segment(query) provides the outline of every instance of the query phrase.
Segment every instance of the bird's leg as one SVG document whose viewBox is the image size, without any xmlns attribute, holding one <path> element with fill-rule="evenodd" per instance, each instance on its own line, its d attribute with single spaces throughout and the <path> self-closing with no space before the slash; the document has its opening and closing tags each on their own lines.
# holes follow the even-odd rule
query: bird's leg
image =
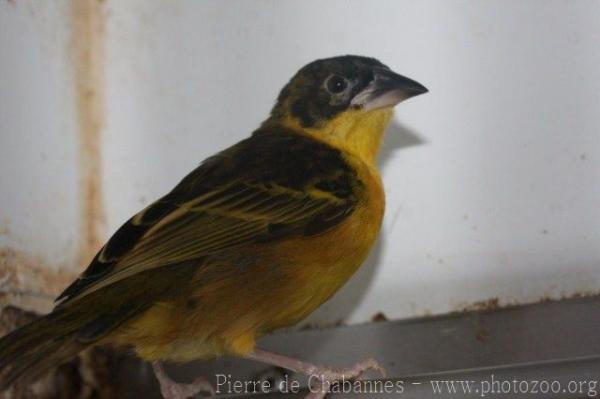
<svg viewBox="0 0 600 399">
<path fill-rule="evenodd" d="M 256 349 L 245 357 L 249 359 L 265 363 L 290 370 L 305 375 L 309 377 L 309 384 L 314 383 L 317 385 L 309 387 L 311 392 L 305 399 L 321 399 L 325 397 L 329 390 L 331 384 L 343 380 L 353 380 L 360 379 L 364 373 L 370 370 L 378 372 L 385 377 L 386 371 L 375 359 L 367 359 L 346 368 L 332 368 L 321 366 L 278 354 L 258 349 Z"/>
<path fill-rule="evenodd" d="M 166 373 L 160 362 L 154 361 L 152 364 L 153 371 L 160 385 L 161 393 L 164 399 L 185 399 L 202 392 L 208 393 L 213 397 L 215 393 L 213 386 L 206 379 L 201 377 L 188 384 L 183 384 L 173 381 Z"/>
</svg>

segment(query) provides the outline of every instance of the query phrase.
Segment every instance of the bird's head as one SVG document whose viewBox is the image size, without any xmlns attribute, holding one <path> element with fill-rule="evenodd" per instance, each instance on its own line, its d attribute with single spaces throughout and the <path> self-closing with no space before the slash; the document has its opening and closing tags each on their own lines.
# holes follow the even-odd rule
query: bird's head
<svg viewBox="0 0 600 399">
<path fill-rule="evenodd" d="M 268 120 L 264 124 L 278 124 L 308 133 L 316 138 L 353 152 L 358 152 L 366 158 L 375 158 L 384 132 L 393 113 L 393 107 L 404 100 L 428 91 L 424 86 L 417 82 L 394 72 L 375 58 L 347 55 L 314 61 L 300 69 L 282 90 Z"/>
</svg>

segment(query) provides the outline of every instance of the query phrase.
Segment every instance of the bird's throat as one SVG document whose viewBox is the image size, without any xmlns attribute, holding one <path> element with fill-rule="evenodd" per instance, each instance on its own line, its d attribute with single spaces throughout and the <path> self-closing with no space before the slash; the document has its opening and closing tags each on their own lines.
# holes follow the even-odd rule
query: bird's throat
<svg viewBox="0 0 600 399">
<path fill-rule="evenodd" d="M 345 152 L 354 155 L 370 165 L 375 166 L 384 135 L 394 112 L 392 107 L 366 111 L 352 109 L 343 112 L 330 120 L 319 123 L 313 127 L 304 127 L 297 118 L 287 115 L 276 118 L 271 117 L 262 124 L 263 128 L 281 126 L 310 136 L 315 139 L 326 143 Z"/>
<path fill-rule="evenodd" d="M 385 108 L 366 112 L 358 110 L 349 110 L 342 113 L 312 133 L 320 137 L 332 145 L 355 155 L 367 162 L 372 164 L 376 163 L 378 154 L 380 149 L 384 134 L 393 115 L 393 108 Z"/>
<path fill-rule="evenodd" d="M 321 124 L 320 126 L 307 128 L 301 126 L 296 120 L 291 118 L 286 121 L 285 125 L 296 130 L 303 131 L 319 141 L 323 141 L 334 147 L 358 157 L 368 164 L 375 165 L 385 131 L 393 115 L 393 108 L 384 108 L 366 112 L 359 110 L 348 110 L 339 114 L 334 118 Z"/>
</svg>

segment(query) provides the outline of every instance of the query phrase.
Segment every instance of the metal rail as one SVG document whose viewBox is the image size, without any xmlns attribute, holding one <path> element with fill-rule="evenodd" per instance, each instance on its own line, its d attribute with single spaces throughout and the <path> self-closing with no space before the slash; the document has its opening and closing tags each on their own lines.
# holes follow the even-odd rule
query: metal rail
<svg viewBox="0 0 600 399">
<path fill-rule="evenodd" d="M 471 397 L 536 398 L 575 398 L 600 397 L 596 383 L 600 378 L 600 296 L 529 305 L 506 309 L 488 310 L 409 320 L 373 323 L 363 325 L 283 333 L 265 337 L 260 343 L 261 347 L 320 364 L 343 367 L 366 357 L 375 357 L 385 366 L 391 379 L 379 381 L 403 382 L 403 392 L 362 393 L 360 397 L 449 398 Z M 245 360 L 224 358 L 217 361 L 170 367 L 170 372 L 177 380 L 190 380 L 199 375 L 209 376 L 215 382 L 218 375 L 231 375 L 231 381 L 255 381 L 268 376 L 277 376 L 279 372 L 266 366 Z M 139 397 L 141 391 L 145 397 L 159 397 L 151 373 L 129 379 L 132 397 Z M 452 381 L 473 381 L 472 388 L 480 391 L 463 394 L 460 387 L 455 388 L 462 392 L 450 393 L 443 387 L 435 394 L 430 381 Z M 486 383 L 510 381 L 530 381 L 526 394 L 525 383 L 515 389 L 508 390 L 506 382 L 500 394 L 485 391 Z M 253 395 L 260 398 L 283 397 L 292 398 L 296 395 L 271 394 Z M 542 380 L 555 385 L 547 390 L 539 385 Z M 533 392 L 533 381 L 537 381 L 537 393 Z M 299 376 L 289 376 L 303 382 Z"/>
</svg>

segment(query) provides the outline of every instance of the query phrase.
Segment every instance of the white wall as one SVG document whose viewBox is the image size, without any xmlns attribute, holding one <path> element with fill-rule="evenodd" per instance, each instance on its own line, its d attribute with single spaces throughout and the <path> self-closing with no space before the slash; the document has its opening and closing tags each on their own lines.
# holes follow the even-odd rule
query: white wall
<svg viewBox="0 0 600 399">
<path fill-rule="evenodd" d="M 0 248 L 24 252 L 39 259 L 49 268 L 73 267 L 79 253 L 80 204 L 79 197 L 78 148 L 74 94 L 72 87 L 71 59 L 69 55 L 70 12 L 67 2 L 44 2 L 25 1 L 17 3 L 0 2 Z M 0 265 L 5 260 L 0 256 Z"/>
<path fill-rule="evenodd" d="M 265 118 L 280 88 L 300 66 L 317 58 L 348 53 L 375 56 L 399 72 L 426 84 L 431 93 L 401 104 L 387 140 L 382 164 L 388 202 L 382 238 L 371 259 L 346 288 L 311 320 L 324 324 L 344 317 L 354 322 L 365 321 L 380 310 L 392 319 L 452 311 L 474 302 L 497 297 L 501 303 L 521 303 L 597 290 L 600 286 L 600 48 L 600 3 L 592 1 L 315 1 L 183 1 L 168 3 L 155 0 L 107 1 L 106 97 L 108 102 L 103 137 L 103 188 L 109 231 L 113 231 L 134 212 L 167 191 L 204 158 L 247 136 Z M 37 213 L 44 203 L 21 203 L 4 192 L 7 182 L 15 180 L 15 170 L 2 168 L 2 218 L 27 210 Z M 32 220 L 24 220 L 22 237 L 36 237 L 36 245 L 58 248 L 46 235 L 53 230 L 50 222 L 31 236 Z M 16 117 L 0 109 L 2 146 L 8 141 Z M 31 116 L 45 115 L 48 106 L 60 106 L 44 97 L 32 101 Z M 32 87 L 2 84 L 1 91 L 30 92 Z M 46 130 L 32 125 L 27 144 Z M 55 180 L 60 171 L 50 173 L 47 190 L 56 189 Z M 20 58 L 36 49 L 37 43 L 24 44 Z M 29 171 L 43 169 L 42 165 L 28 164 Z M 1 38 L 3 54 L 9 44 Z M 40 102 L 46 109 L 32 107 Z M 1 97 L 3 107 L 9 97 Z"/>
</svg>

